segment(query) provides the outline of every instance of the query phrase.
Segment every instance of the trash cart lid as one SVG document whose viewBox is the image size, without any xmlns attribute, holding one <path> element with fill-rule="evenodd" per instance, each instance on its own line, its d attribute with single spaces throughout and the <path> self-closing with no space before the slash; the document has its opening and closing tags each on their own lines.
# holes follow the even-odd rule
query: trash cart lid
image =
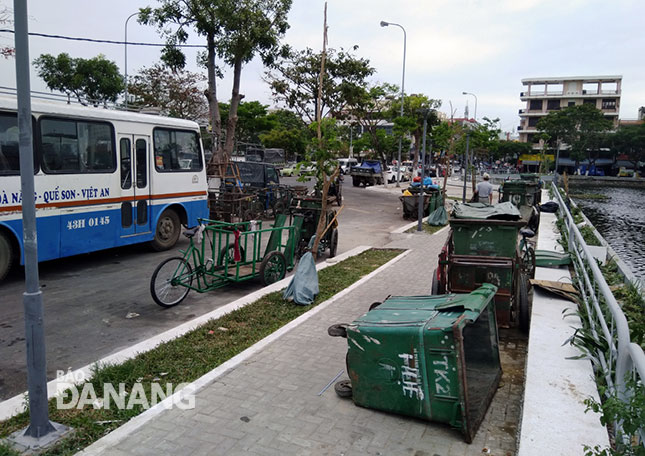
<svg viewBox="0 0 645 456">
<path fill-rule="evenodd" d="M 352 325 L 359 326 L 423 326 L 439 329 L 448 329 L 453 327 L 458 319 L 464 324 L 475 321 L 493 298 L 497 290 L 497 286 L 487 283 L 468 294 L 456 294 L 425 296 L 390 296 L 382 304 L 363 315 L 353 322 Z"/>
<path fill-rule="evenodd" d="M 521 217 L 521 213 L 514 204 L 509 201 L 492 205 L 488 205 L 481 203 L 464 203 L 456 202 L 453 206 L 453 210 L 451 216 L 456 219 L 484 219 L 507 220 L 519 220 Z"/>
</svg>

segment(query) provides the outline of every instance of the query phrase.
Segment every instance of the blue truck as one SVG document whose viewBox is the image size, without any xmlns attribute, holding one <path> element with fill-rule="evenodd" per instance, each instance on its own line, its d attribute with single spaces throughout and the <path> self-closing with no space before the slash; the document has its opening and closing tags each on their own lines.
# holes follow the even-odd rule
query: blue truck
<svg viewBox="0 0 645 456">
<path fill-rule="evenodd" d="M 383 184 L 383 176 L 381 164 L 379 160 L 365 160 L 358 166 L 352 167 L 350 171 L 353 186 L 357 187 L 363 184 L 364 186 L 373 185 L 378 185 Z"/>
</svg>

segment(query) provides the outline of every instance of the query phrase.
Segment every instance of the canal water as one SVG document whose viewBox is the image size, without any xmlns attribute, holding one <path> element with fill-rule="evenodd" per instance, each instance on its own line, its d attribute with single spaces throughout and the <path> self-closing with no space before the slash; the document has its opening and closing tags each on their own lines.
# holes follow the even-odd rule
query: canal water
<svg viewBox="0 0 645 456">
<path fill-rule="evenodd" d="M 645 279 L 645 188 L 589 187 L 585 186 L 571 189 L 571 195 L 591 222 L 624 262 L 629 266 L 636 277 Z M 592 198 L 596 195 L 601 195 L 605 198 Z M 590 195 L 586 199 L 585 195 Z"/>
</svg>

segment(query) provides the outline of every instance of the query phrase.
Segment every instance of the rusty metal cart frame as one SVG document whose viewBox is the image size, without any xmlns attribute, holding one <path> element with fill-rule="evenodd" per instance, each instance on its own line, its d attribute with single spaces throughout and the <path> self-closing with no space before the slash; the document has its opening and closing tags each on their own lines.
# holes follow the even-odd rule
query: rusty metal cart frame
<svg viewBox="0 0 645 456">
<path fill-rule="evenodd" d="M 184 232 L 191 242 L 186 250 L 180 250 L 181 256 L 169 258 L 158 265 L 151 278 L 150 289 L 154 301 L 162 307 L 169 307 L 179 304 L 191 290 L 202 293 L 220 288 L 232 283 L 242 282 L 260 277 L 264 285 L 268 285 L 284 278 L 286 272 L 293 269 L 295 260 L 295 248 L 299 240 L 299 234 L 294 226 L 284 226 L 287 217 L 279 214 L 273 227 L 262 229 L 262 221 L 233 223 L 201 219 L 200 225 Z M 267 234 L 269 238 L 264 253 L 261 253 L 262 239 Z M 287 239 L 282 241 L 286 231 Z"/>
<path fill-rule="evenodd" d="M 468 293 L 485 283 L 492 283 L 498 287 L 495 297 L 495 303 L 497 320 L 499 327 L 519 326 L 524 332 L 528 331 L 530 317 L 529 306 L 529 281 L 535 271 L 535 255 L 526 238 L 535 235 L 531 230 L 519 229 L 525 225 L 525 221 L 513 221 L 466 219 L 451 220 L 451 232 L 439 256 L 438 266 L 433 273 L 432 284 L 432 294 L 459 293 Z M 460 246 L 460 254 L 455 253 L 454 225 L 471 227 L 474 233 L 506 228 L 515 232 L 515 243 L 510 239 L 504 239 L 505 249 L 497 252 L 501 256 L 495 256 L 485 250 L 477 252 Z M 508 233 L 504 233 L 500 236 L 508 237 Z"/>
<path fill-rule="evenodd" d="M 299 258 L 306 251 L 309 240 L 315 234 L 322 209 L 322 198 L 314 196 L 297 196 L 292 199 L 290 207 L 291 221 L 291 226 L 296 226 L 300 233 L 298 245 L 296 247 L 296 254 Z M 327 198 L 326 226 L 332 223 L 331 228 L 326 231 L 319 243 L 319 254 L 329 248 L 329 257 L 335 257 L 338 244 L 338 234 L 337 223 L 334 219 L 337 212 L 331 209 L 331 205 L 335 200 L 335 196 Z"/>
</svg>

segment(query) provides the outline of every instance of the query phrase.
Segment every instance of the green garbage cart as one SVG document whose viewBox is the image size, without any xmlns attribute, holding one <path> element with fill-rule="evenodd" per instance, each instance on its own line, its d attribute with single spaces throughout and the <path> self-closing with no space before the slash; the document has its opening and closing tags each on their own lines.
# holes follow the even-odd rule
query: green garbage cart
<svg viewBox="0 0 645 456">
<path fill-rule="evenodd" d="M 508 202 L 482 208 L 477 202 L 476 203 L 456 204 L 453 214 L 449 220 L 451 231 L 439 257 L 438 268 L 432 273 L 432 294 L 455 293 L 466 293 L 476 289 L 484 283 L 493 283 L 496 287 L 495 304 L 497 324 L 501 327 L 519 326 L 523 331 L 528 331 L 530 317 L 529 282 L 535 268 L 535 254 L 527 239 L 527 231 L 520 229 L 527 223 L 522 220 L 502 220 L 483 218 L 489 216 L 498 217 L 503 216 L 519 218 L 520 211 Z M 456 218 L 455 214 L 471 217 L 469 218 Z"/>
<path fill-rule="evenodd" d="M 497 330 L 492 299 L 497 289 L 494 285 L 486 284 L 469 294 L 452 294 L 441 296 L 392 296 L 347 326 L 346 333 L 348 343 L 347 369 L 351 384 L 351 395 L 356 405 L 448 424 L 461 431 L 466 442 L 472 442 L 498 386 L 502 372 L 500 362 Z"/>
<path fill-rule="evenodd" d="M 500 195 L 499 202 L 511 201 L 516 207 L 525 206 L 532 206 L 539 204 L 541 188 L 540 190 L 539 181 L 521 179 L 517 180 L 511 180 L 503 182 L 500 186 Z"/>
</svg>

